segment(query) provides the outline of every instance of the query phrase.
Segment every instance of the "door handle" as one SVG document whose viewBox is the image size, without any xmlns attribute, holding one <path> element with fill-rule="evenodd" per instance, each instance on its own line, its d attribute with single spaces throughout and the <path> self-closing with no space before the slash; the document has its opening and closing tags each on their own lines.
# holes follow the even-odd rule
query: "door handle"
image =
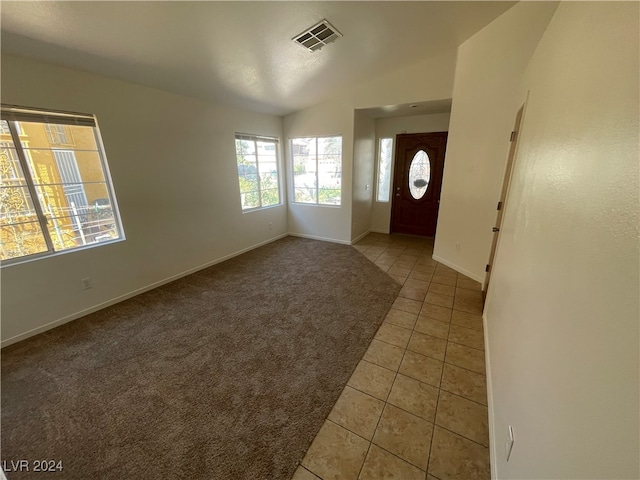
<svg viewBox="0 0 640 480">
<path fill-rule="evenodd" d="M 497 233 L 495 232 L 499 232 L 499 228 L 497 227 L 493 227 L 492 230 L 492 232 Z"/>
</svg>

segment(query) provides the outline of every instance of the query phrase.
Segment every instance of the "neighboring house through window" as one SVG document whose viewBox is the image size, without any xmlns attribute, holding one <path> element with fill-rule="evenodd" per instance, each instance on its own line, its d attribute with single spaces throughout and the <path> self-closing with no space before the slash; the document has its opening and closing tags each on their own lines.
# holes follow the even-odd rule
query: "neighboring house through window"
<svg viewBox="0 0 640 480">
<path fill-rule="evenodd" d="M 2 105 L 0 127 L 1 138 L 0 147 L 0 261 L 10 263 L 26 258 L 35 258 L 77 248 L 92 246 L 124 238 L 106 161 L 95 119 L 92 115 L 52 112 Z M 57 148 L 62 143 L 66 148 Z"/>
<path fill-rule="evenodd" d="M 51 144 L 68 144 L 72 143 L 70 140 L 71 135 L 68 130 L 70 129 L 66 125 L 45 124 L 45 131 L 46 129 L 48 139 Z"/>
<path fill-rule="evenodd" d="M 278 139 L 269 137 L 241 134 L 236 134 L 235 138 L 237 166 L 242 210 L 247 211 L 281 204 L 280 188 L 278 149 Z"/>
<path fill-rule="evenodd" d="M 62 181 L 62 185 L 68 204 L 72 210 L 85 209 L 88 203 L 77 162 L 73 151 L 65 150 L 53 150 L 52 152 L 55 158 L 59 173 Z"/>
<path fill-rule="evenodd" d="M 342 136 L 332 136 L 330 137 L 317 137 L 295 138 L 291 139 L 292 171 L 294 194 L 293 202 L 324 205 L 341 205 L 342 143 Z"/>
</svg>

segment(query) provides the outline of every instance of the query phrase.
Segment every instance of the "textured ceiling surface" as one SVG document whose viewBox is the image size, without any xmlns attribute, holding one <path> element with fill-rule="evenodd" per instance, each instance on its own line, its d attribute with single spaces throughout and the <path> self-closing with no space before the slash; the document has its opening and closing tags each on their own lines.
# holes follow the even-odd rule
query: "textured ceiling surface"
<svg viewBox="0 0 640 480">
<path fill-rule="evenodd" d="M 172 92 L 251 110 L 277 114 L 285 114 L 317 103 L 368 78 L 421 61 L 430 56 L 456 47 L 510 7 L 514 2 L 433 2 L 427 1 L 289 2 L 87 2 L 43 1 L 23 2 L 1 1 L 2 52 L 42 60 Z M 345 36 L 315 52 L 310 52 L 293 42 L 291 38 L 325 18 Z"/>
</svg>

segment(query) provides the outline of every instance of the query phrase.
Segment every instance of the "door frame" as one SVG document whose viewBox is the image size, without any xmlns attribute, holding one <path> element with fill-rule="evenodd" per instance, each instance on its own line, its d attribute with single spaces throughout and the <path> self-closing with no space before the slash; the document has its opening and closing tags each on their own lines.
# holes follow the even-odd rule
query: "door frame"
<svg viewBox="0 0 640 480">
<path fill-rule="evenodd" d="M 394 233 L 393 223 L 394 219 L 394 208 L 397 208 L 396 191 L 396 177 L 398 174 L 398 168 L 403 168 L 404 164 L 404 157 L 400 158 L 400 150 L 399 152 L 400 143 L 397 137 L 404 136 L 408 137 L 440 134 L 445 134 L 445 138 L 443 156 L 439 166 L 432 170 L 432 179 L 437 173 L 439 167 L 440 171 L 439 178 L 437 205 L 434 232 L 432 237 L 425 236 L 425 238 L 434 238 L 437 227 L 437 221 L 444 170 L 444 163 L 446 155 L 446 149 L 448 137 L 448 129 L 428 132 L 402 132 L 395 135 L 394 142 L 394 154 L 390 182 L 390 199 L 389 222 L 389 232 Z M 430 156 L 429 158 L 432 168 L 434 165 Z"/>
<path fill-rule="evenodd" d="M 495 260 L 501 230 L 504 217 L 504 213 L 510 185 L 513 173 L 518 144 L 519 136 L 522 126 L 526 101 L 517 111 L 510 139 L 510 146 L 500 195 L 498 204 L 496 208 L 497 212 L 496 219 L 493 229 L 493 235 L 492 244 L 486 269 L 485 279 L 483 285 L 483 295 L 486 297 Z"/>
</svg>

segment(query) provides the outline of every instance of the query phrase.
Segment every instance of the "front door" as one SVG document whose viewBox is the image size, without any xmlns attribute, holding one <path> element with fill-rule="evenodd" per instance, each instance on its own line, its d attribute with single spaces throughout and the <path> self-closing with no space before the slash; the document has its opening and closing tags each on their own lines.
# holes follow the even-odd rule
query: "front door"
<svg viewBox="0 0 640 480">
<path fill-rule="evenodd" d="M 437 133 L 401 134 L 396 136 L 396 151 L 394 181 L 392 200 L 391 223 L 391 232 L 433 237 L 435 235 L 443 173 L 445 152 L 447 139 L 447 132 L 435 132 Z"/>
</svg>

